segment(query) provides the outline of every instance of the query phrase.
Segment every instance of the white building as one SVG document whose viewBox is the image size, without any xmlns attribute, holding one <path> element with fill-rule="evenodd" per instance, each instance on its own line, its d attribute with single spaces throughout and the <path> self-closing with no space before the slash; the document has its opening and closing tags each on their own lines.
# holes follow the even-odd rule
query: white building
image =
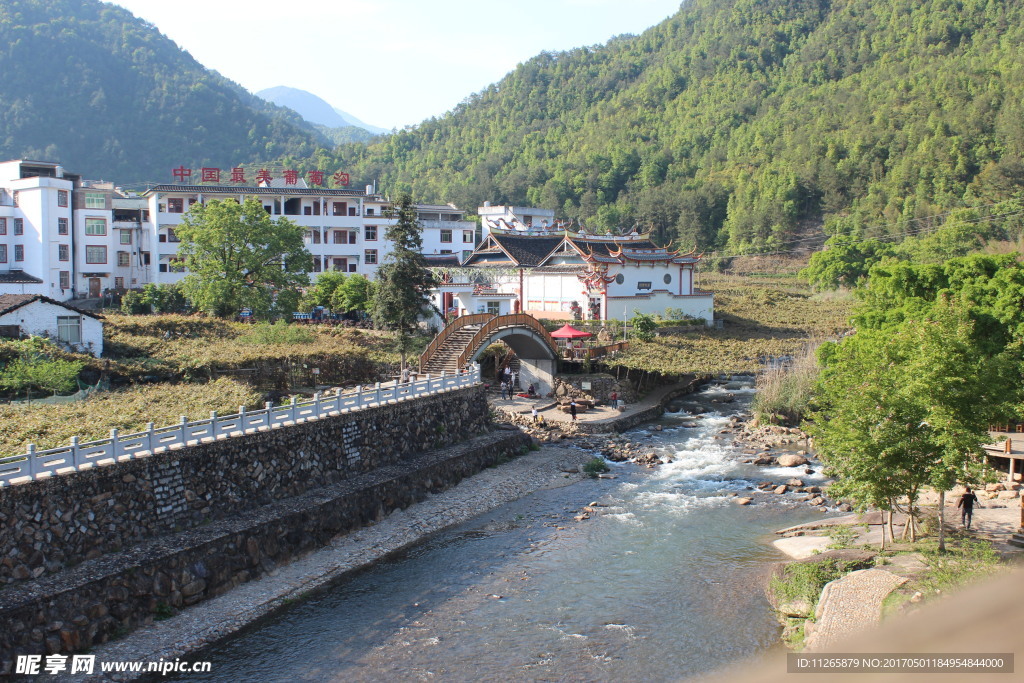
<svg viewBox="0 0 1024 683">
<path fill-rule="evenodd" d="M 585 230 L 571 231 L 553 221 L 540 228 L 527 229 L 521 220 L 519 229 L 497 224 L 482 216 L 488 234 L 460 269 L 435 264 L 446 280 L 433 292 L 434 304 L 449 316 L 479 313 L 508 314 L 522 311 L 543 319 L 619 319 L 632 317 L 636 312 L 666 316 L 670 314 L 704 319 L 710 326 L 714 313 L 713 293 L 697 289 L 693 272 L 701 257 L 694 252 L 684 253 L 653 244 L 649 234 L 607 235 L 588 234 Z M 539 216 L 539 209 L 519 209 L 527 215 Z"/>
<path fill-rule="evenodd" d="M 259 184 L 160 184 L 138 195 L 125 193 L 110 182 L 85 181 L 55 163 L 18 160 L 0 163 L 0 293 L 46 295 L 56 300 L 99 297 L 107 291 L 139 288 L 148 283 L 175 283 L 186 275 L 179 262 L 176 229 L 191 205 L 209 200 L 259 198 L 270 216 L 290 219 L 306 229 L 306 246 L 314 258 L 313 272 L 338 271 L 372 276 L 391 247 L 384 234 L 395 219 L 385 217 L 392 204 L 369 185 L 364 190 L 309 187 L 302 178 L 278 178 Z M 465 219 L 465 212 L 452 204 L 436 205 L 418 204 L 415 209 L 422 226 L 423 254 L 467 258 L 477 244 L 476 225 Z"/>
<path fill-rule="evenodd" d="M 70 348 L 99 357 L 103 349 L 103 327 L 102 318 L 86 311 L 82 311 L 43 295 L 27 295 L 1 294 L 0 299 L 0 336 L 14 338 L 25 336 L 45 336 L 62 343 Z"/>
<path fill-rule="evenodd" d="M 72 231 L 72 194 L 78 177 L 65 173 L 62 167 L 55 163 L 15 160 L 0 163 L 0 294 L 39 294 L 62 300 L 71 297 L 74 268 L 74 241 Z"/>
<path fill-rule="evenodd" d="M 151 274 L 154 282 L 167 283 L 180 281 L 186 273 L 178 265 L 176 228 L 192 204 L 213 199 L 234 199 L 240 202 L 254 196 L 261 200 L 267 212 L 273 217 L 285 217 L 306 229 L 306 247 L 314 257 L 313 273 L 336 271 L 372 276 L 392 245 L 385 238 L 386 229 L 397 220 L 385 217 L 392 204 L 368 185 L 365 190 L 310 188 L 301 178 L 291 185 L 278 178 L 266 185 L 252 186 L 222 185 L 158 185 L 143 193 L 151 219 L 143 225 L 153 247 Z M 450 205 L 415 205 L 423 228 L 423 253 L 469 255 L 475 246 L 475 224 L 464 219 L 465 212 Z"/>
</svg>

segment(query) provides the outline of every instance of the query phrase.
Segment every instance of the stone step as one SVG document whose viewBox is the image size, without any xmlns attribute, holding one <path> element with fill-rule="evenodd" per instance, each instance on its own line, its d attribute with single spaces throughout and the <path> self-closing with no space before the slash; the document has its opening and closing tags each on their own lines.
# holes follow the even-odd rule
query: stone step
<svg viewBox="0 0 1024 683">
<path fill-rule="evenodd" d="M 1008 541 L 1009 544 L 1016 547 L 1024 548 L 1024 533 L 1015 533 Z"/>
</svg>

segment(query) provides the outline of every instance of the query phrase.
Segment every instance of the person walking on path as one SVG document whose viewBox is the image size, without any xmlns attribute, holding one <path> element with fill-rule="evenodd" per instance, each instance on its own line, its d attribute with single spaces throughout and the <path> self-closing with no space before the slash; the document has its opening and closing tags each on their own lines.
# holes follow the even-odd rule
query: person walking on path
<svg viewBox="0 0 1024 683">
<path fill-rule="evenodd" d="M 532 407 L 532 419 L 533 423 L 537 423 L 538 421 L 538 411 L 536 407 Z"/>
<path fill-rule="evenodd" d="M 502 399 L 505 399 L 507 396 L 507 386 L 506 382 L 502 379 L 500 386 L 500 394 Z"/>
<path fill-rule="evenodd" d="M 570 402 L 570 413 L 572 421 L 575 422 L 577 419 L 577 405 L 574 400 Z"/>
<path fill-rule="evenodd" d="M 978 502 L 978 498 L 972 491 L 970 487 L 966 487 L 964 494 L 960 498 L 957 507 L 961 508 L 962 522 L 964 528 L 969 529 L 971 524 L 974 504 Z"/>
</svg>

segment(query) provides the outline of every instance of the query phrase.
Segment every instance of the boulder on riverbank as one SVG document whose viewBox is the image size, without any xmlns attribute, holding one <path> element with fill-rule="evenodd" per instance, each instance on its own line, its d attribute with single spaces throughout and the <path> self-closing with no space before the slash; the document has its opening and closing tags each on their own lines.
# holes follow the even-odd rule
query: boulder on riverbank
<svg viewBox="0 0 1024 683">
<path fill-rule="evenodd" d="M 807 464 L 808 459 L 804 456 L 793 454 L 784 454 L 786 455 L 781 455 L 776 458 L 776 462 L 779 466 L 786 467 L 793 467 Z"/>
</svg>

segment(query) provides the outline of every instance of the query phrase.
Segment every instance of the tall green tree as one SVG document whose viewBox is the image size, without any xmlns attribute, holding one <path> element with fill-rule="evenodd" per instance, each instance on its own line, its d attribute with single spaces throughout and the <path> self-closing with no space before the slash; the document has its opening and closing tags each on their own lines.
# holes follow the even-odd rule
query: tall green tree
<svg viewBox="0 0 1024 683">
<path fill-rule="evenodd" d="M 819 356 L 822 367 L 809 429 L 815 440 L 815 448 L 836 480 L 831 490 L 835 496 L 852 499 L 861 508 L 873 505 L 892 512 L 902 498 L 908 501 L 911 512 L 924 485 L 939 491 L 940 549 L 944 549 L 944 495 L 958 482 L 977 484 L 983 473 L 982 445 L 988 440 L 987 424 L 1015 398 L 1016 389 L 1007 390 L 1006 377 L 1013 377 L 1013 359 L 1009 354 L 988 355 L 976 344 L 972 322 L 964 306 L 943 300 L 927 313 L 883 330 L 862 330 L 838 344 L 824 344 Z"/>
<path fill-rule="evenodd" d="M 182 281 L 182 290 L 197 308 L 221 317 L 233 316 L 243 307 L 251 308 L 255 316 L 265 318 L 274 313 L 289 314 L 298 304 L 300 287 L 309 283 L 307 273 L 312 267 L 312 257 L 303 245 L 304 229 L 286 218 L 271 219 L 258 199 L 248 198 L 241 205 L 233 199 L 194 204 L 175 231 L 181 240 L 178 251 L 189 273 Z"/>
<path fill-rule="evenodd" d="M 397 333 L 401 358 L 402 370 L 406 368 L 406 358 L 413 336 L 419 327 L 419 322 L 430 302 L 429 291 L 435 282 L 422 254 L 422 230 L 418 222 L 415 208 L 409 194 L 402 194 L 388 215 L 398 220 L 388 227 L 385 236 L 391 244 L 391 251 L 384 259 L 377 272 L 377 285 L 372 304 L 373 319 L 378 326 L 393 330 Z"/>
<path fill-rule="evenodd" d="M 339 271 L 326 271 L 317 275 L 311 286 L 307 288 L 302 298 L 300 306 L 306 312 L 317 306 L 322 306 L 330 308 L 338 308 L 333 302 L 333 298 L 337 290 L 346 281 L 346 274 Z"/>
<path fill-rule="evenodd" d="M 359 273 L 350 275 L 332 294 L 331 304 L 335 309 L 352 312 L 366 313 L 372 305 L 375 288 L 375 283 Z"/>
</svg>

